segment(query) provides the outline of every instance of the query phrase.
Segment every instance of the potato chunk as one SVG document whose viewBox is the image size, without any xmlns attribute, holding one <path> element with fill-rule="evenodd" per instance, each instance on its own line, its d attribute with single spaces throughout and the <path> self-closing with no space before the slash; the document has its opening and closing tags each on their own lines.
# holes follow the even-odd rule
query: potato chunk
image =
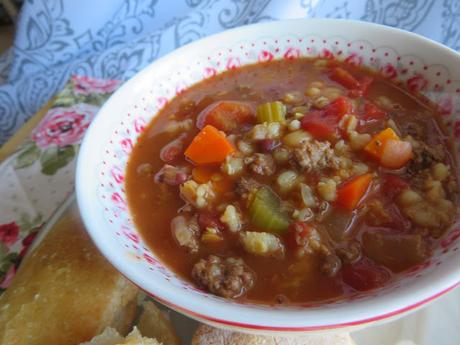
<svg viewBox="0 0 460 345">
<path fill-rule="evenodd" d="M 383 265 L 395 272 L 399 272 L 422 262 L 428 257 L 428 249 L 420 234 L 394 234 L 383 231 L 364 232 L 363 239 L 363 248 L 366 255 L 378 263 Z"/>
<path fill-rule="evenodd" d="M 199 249 L 199 243 L 198 239 L 200 234 L 200 229 L 195 217 L 188 217 L 181 215 L 179 215 L 172 219 L 171 224 L 171 230 L 173 237 L 176 241 L 178 245 L 185 248 L 192 253 L 196 253 Z"/>
<path fill-rule="evenodd" d="M 205 208 L 209 206 L 215 198 L 216 195 L 211 182 L 203 184 L 199 184 L 192 180 L 189 180 L 180 186 L 180 194 L 183 199 L 199 209 Z"/>
<path fill-rule="evenodd" d="M 266 256 L 280 256 L 284 255 L 284 247 L 282 243 L 278 237 L 272 234 L 264 232 L 245 232 L 240 234 L 240 238 L 244 248 L 247 252 L 255 255 Z"/>
<path fill-rule="evenodd" d="M 242 219 L 241 215 L 235 206 L 231 205 L 228 205 L 220 219 L 220 221 L 227 225 L 228 229 L 232 232 L 237 232 L 241 229 L 242 223 Z"/>
</svg>

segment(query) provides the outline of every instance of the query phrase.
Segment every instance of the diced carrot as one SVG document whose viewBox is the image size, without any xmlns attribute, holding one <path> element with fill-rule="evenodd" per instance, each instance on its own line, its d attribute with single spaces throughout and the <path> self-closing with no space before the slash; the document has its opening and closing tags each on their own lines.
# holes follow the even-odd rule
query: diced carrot
<svg viewBox="0 0 460 345">
<path fill-rule="evenodd" d="M 218 194 L 223 195 L 226 193 L 231 191 L 234 187 L 234 180 L 225 175 L 220 175 L 220 179 L 214 179 L 214 177 L 212 181 L 213 185 L 213 188 Z"/>
<path fill-rule="evenodd" d="M 235 151 L 235 149 L 225 136 L 214 127 L 210 125 L 206 125 L 195 137 L 185 152 L 185 156 L 197 165 L 213 164 L 220 163 L 230 154 Z"/>
<path fill-rule="evenodd" d="M 337 205 L 347 210 L 351 211 L 356 208 L 368 189 L 372 179 L 372 173 L 368 173 L 358 176 L 354 177 L 340 185 L 337 191 L 337 195 L 336 204 Z"/>
<path fill-rule="evenodd" d="M 413 156 L 412 147 L 411 143 L 404 141 L 400 140 L 388 139 L 384 145 L 382 153 L 380 160 L 380 164 L 384 167 L 391 169 L 398 169 L 405 165 Z"/>
<path fill-rule="evenodd" d="M 377 160 L 384 167 L 392 169 L 398 169 L 405 165 L 412 157 L 412 147 L 411 143 L 400 140 L 396 133 L 390 128 L 388 128 L 375 135 L 372 139 L 364 148 L 364 151 Z"/>
<path fill-rule="evenodd" d="M 234 185 L 234 181 L 228 177 L 220 173 L 219 169 L 215 167 L 209 166 L 197 166 L 192 169 L 192 177 L 194 181 L 200 184 L 211 182 L 213 186 L 213 190 L 220 195 L 222 195 L 232 190 Z"/>
<path fill-rule="evenodd" d="M 388 140 L 399 140 L 399 138 L 392 128 L 387 128 L 386 129 L 375 135 L 369 143 L 364 147 L 364 151 L 379 161 L 382 157 L 383 151 L 385 144 Z"/>
<path fill-rule="evenodd" d="M 357 89 L 361 86 L 359 82 L 351 73 L 344 69 L 340 67 L 336 67 L 331 71 L 330 75 L 330 79 L 340 84 L 348 89 Z"/>
<path fill-rule="evenodd" d="M 242 102 L 228 101 L 220 101 L 210 105 L 199 114 L 197 121 L 197 125 L 200 129 L 207 125 L 211 125 L 224 132 L 228 133 L 238 128 L 243 124 L 247 123 L 251 123 L 255 121 L 255 113 L 253 108 L 248 104 Z"/>
<path fill-rule="evenodd" d="M 192 169 L 192 177 L 194 181 L 200 184 L 206 183 L 211 180 L 212 176 L 219 171 L 215 168 L 206 166 L 197 166 Z"/>
</svg>

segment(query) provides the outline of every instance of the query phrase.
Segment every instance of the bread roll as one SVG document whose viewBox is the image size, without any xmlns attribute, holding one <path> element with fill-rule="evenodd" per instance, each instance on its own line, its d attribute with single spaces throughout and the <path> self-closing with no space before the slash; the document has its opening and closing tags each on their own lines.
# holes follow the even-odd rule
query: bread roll
<svg viewBox="0 0 460 345">
<path fill-rule="evenodd" d="M 138 290 L 118 273 L 100 254 L 89 238 L 84 229 L 74 204 L 71 210 L 54 226 L 39 245 L 24 260 L 11 285 L 0 298 L 0 344 L 17 345 L 74 345 L 89 340 L 108 326 L 116 327 L 123 335 L 130 329 L 136 310 L 136 298 Z"/>
<path fill-rule="evenodd" d="M 164 345 L 156 340 L 144 337 L 140 333 L 135 326 L 131 333 L 125 338 L 121 337 L 119 333 L 115 329 L 111 328 L 107 328 L 103 333 L 93 338 L 90 342 L 86 342 L 79 345 Z"/>
<path fill-rule="evenodd" d="M 170 321 L 166 318 L 162 311 L 158 308 L 151 302 L 145 302 L 143 305 L 143 311 L 139 319 L 137 327 L 138 327 L 143 336 L 155 338 L 164 345 L 180 345 L 180 341 L 175 333 Z"/>
<path fill-rule="evenodd" d="M 320 335 L 313 334 L 309 335 L 299 335 L 290 337 L 274 336 L 265 336 L 240 333 L 219 329 L 205 325 L 200 325 L 197 329 L 192 341 L 192 345 L 277 345 L 281 344 L 286 345 L 353 345 L 354 343 L 348 333 Z"/>
<path fill-rule="evenodd" d="M 100 334 L 96 336 L 88 342 L 81 343 L 80 345 L 113 345 L 121 343 L 124 339 L 118 332 L 118 331 L 113 328 L 109 327 L 107 327 L 102 334 Z"/>
</svg>

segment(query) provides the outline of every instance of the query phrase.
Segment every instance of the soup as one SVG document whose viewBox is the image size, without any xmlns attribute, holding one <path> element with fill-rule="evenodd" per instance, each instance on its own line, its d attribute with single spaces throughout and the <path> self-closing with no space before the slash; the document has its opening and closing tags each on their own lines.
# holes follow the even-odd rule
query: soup
<svg viewBox="0 0 460 345">
<path fill-rule="evenodd" d="M 430 104 L 374 73 L 333 60 L 297 59 L 256 64 L 223 73 L 193 86 L 172 100 L 149 125 L 134 147 L 127 168 L 126 189 L 133 220 L 147 244 L 163 262 L 179 275 L 205 290 L 222 297 L 244 299 L 265 303 L 307 304 L 334 300 L 383 286 L 403 272 L 425 261 L 436 246 L 439 238 L 452 222 L 456 213 L 457 182 L 448 140 L 437 121 L 437 110 Z"/>
</svg>

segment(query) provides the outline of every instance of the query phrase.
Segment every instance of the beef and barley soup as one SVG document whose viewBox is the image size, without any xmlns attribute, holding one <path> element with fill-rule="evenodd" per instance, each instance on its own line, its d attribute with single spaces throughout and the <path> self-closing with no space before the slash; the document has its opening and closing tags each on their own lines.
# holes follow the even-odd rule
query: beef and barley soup
<svg viewBox="0 0 460 345">
<path fill-rule="evenodd" d="M 269 304 L 282 303 L 308 304 L 341 298 L 363 291 L 378 288 L 427 259 L 456 215 L 457 180 L 448 140 L 438 122 L 436 108 L 376 74 L 332 60 L 298 59 L 293 61 L 277 61 L 253 65 L 226 72 L 197 84 L 173 99 L 149 125 L 135 146 L 128 165 L 126 183 L 129 204 L 135 223 L 146 242 L 161 260 L 182 277 L 194 282 L 198 287 L 225 298 L 240 298 Z"/>
</svg>

